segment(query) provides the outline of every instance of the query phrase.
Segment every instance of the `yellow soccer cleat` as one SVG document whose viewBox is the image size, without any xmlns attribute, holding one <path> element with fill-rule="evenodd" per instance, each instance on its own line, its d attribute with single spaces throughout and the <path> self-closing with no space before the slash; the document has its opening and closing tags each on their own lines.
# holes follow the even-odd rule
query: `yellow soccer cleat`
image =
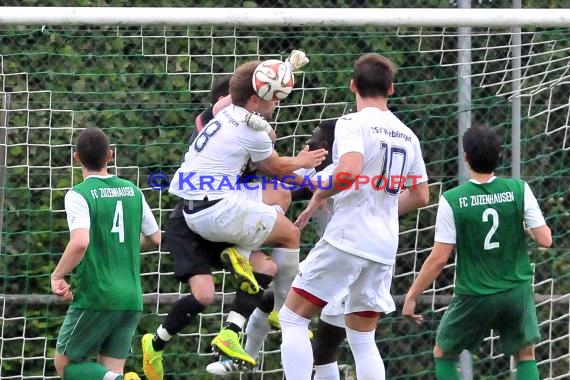
<svg viewBox="0 0 570 380">
<path fill-rule="evenodd" d="M 220 332 L 211 342 L 212 349 L 216 352 L 221 353 L 226 356 L 227 356 L 235 362 L 242 362 L 246 366 L 254 367 L 256 365 L 256 361 L 242 348 L 240 335 L 230 329 L 224 328 Z"/>
<path fill-rule="evenodd" d="M 276 310 L 272 310 L 268 317 L 268 323 L 271 329 L 275 330 L 276 331 L 281 330 L 281 328 L 278 316 L 278 311 Z M 313 339 L 314 335 L 312 331 L 308 329 L 308 335 L 311 340 Z"/>
<path fill-rule="evenodd" d="M 145 375 L 147 379 L 152 380 L 163 380 L 164 376 L 163 366 L 162 361 L 162 351 L 155 351 L 152 345 L 153 335 L 154 334 L 148 333 L 143 336 L 142 340 L 143 362 L 143 370 Z"/>
<path fill-rule="evenodd" d="M 268 323 L 271 328 L 272 329 L 277 331 L 282 329 L 281 328 L 278 313 L 278 311 L 276 310 L 272 310 L 268 317 Z"/>
<path fill-rule="evenodd" d="M 133 372 L 128 372 L 123 375 L 123 379 L 126 380 L 141 380 L 137 373 Z"/>
<path fill-rule="evenodd" d="M 249 261 L 234 248 L 230 247 L 222 251 L 220 255 L 221 259 L 224 263 L 234 274 L 237 277 L 241 280 L 240 289 L 250 294 L 257 294 L 260 289 L 259 285 L 253 274 L 253 269 Z"/>
</svg>

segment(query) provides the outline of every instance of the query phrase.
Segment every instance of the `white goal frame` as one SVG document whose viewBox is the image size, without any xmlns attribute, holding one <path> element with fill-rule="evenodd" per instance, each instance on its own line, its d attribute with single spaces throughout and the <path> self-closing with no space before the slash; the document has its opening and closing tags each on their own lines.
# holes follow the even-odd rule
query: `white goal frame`
<svg viewBox="0 0 570 380">
<path fill-rule="evenodd" d="M 540 8 L 528 9 L 505 8 L 483 9 L 413 8 L 206 8 L 137 8 L 115 7 L 0 7 L 0 26 L 11 25 L 102 25 L 125 26 L 215 26 L 248 27 L 262 26 L 269 27 L 329 27 L 348 26 L 353 27 L 364 26 L 387 27 L 498 27 L 502 28 L 541 27 L 556 27 L 567 28 L 570 24 L 570 9 L 557 9 Z M 39 296 L 26 301 L 40 303 L 53 302 L 53 296 L 43 297 Z M 570 302 L 567 294 L 561 298 L 552 297 L 551 302 Z M 154 302 L 153 297 L 147 297 L 145 303 Z M 15 297 L 5 296 L 6 300 L 17 301 Z M 2 220 L 2 210 L 0 206 L 0 228 Z M 0 191 L 0 205 L 3 200 L 3 195 Z M 463 369 L 468 370 L 469 365 L 464 364 Z M 424 303 L 430 303 L 428 298 Z"/>
<path fill-rule="evenodd" d="M 549 9 L 545 8 L 523 9 L 504 8 L 490 9 L 395 8 L 213 8 L 150 8 L 94 7 L 0 7 L 0 25 L 28 25 L 32 24 L 51 25 L 61 25 L 110 24 L 119 26 L 130 25 L 185 25 L 269 26 L 410 26 L 455 27 L 459 26 L 472 27 L 526 27 L 530 26 L 563 27 L 570 25 L 570 9 Z"/>
</svg>

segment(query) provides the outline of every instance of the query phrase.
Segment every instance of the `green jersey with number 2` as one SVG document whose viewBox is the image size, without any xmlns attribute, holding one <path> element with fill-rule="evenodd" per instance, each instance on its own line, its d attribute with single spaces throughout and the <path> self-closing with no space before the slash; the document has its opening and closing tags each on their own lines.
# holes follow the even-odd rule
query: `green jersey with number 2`
<svg viewBox="0 0 570 380">
<path fill-rule="evenodd" d="M 524 227 L 524 181 L 507 178 L 496 178 L 491 182 L 479 184 L 468 182 L 442 194 L 452 208 L 456 232 L 457 263 L 455 294 L 484 295 L 497 293 L 508 290 L 531 280 L 532 270 L 526 246 Z"/>
<path fill-rule="evenodd" d="M 142 294 L 140 278 L 140 240 L 142 217 L 142 195 L 139 189 L 129 181 L 113 176 L 103 178 L 90 176 L 72 189 L 83 197 L 89 206 L 90 224 L 90 240 L 85 256 L 76 270 L 72 308 L 98 310 L 127 310 L 142 311 Z"/>
</svg>

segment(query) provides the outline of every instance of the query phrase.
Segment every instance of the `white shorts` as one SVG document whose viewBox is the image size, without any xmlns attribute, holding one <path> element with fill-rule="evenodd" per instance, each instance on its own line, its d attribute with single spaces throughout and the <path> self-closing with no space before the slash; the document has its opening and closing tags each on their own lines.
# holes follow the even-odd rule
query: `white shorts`
<svg viewBox="0 0 570 380">
<path fill-rule="evenodd" d="M 327 323 L 341 328 L 345 328 L 345 308 L 346 296 L 342 298 L 341 302 L 330 302 L 323 308 L 321 312 L 320 319 Z"/>
<path fill-rule="evenodd" d="M 212 206 L 192 214 L 183 213 L 189 228 L 207 240 L 215 242 L 226 242 L 235 244 L 241 253 L 248 257 L 251 251 L 260 247 L 270 234 L 277 220 L 277 211 L 273 206 L 269 206 L 262 203 L 262 191 L 261 186 L 251 190 L 244 188 L 234 191 L 227 197 Z"/>
<path fill-rule="evenodd" d="M 395 304 L 390 293 L 393 266 L 379 263 L 350 254 L 338 249 L 321 239 L 311 251 L 307 257 L 299 267 L 299 272 L 293 282 L 292 287 L 299 288 L 328 303 L 341 304 L 344 297 L 348 293 L 343 309 L 343 314 L 348 314 L 363 311 L 372 311 L 384 313 L 389 313 L 395 311 Z"/>
</svg>

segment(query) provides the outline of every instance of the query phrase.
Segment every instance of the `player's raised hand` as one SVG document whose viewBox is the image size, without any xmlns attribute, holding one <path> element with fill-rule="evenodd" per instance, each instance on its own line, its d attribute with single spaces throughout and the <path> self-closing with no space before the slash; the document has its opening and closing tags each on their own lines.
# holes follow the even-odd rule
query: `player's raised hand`
<svg viewBox="0 0 570 380">
<path fill-rule="evenodd" d="M 269 123 L 264 117 L 259 114 L 255 112 L 251 112 L 253 113 L 249 113 L 245 116 L 245 120 L 244 120 L 248 127 L 252 128 L 253 130 L 260 131 L 264 131 L 269 133 L 272 129 L 271 125 Z"/>
<path fill-rule="evenodd" d="M 422 324 L 424 319 L 422 315 L 418 314 L 415 314 L 416 300 L 415 298 L 406 297 L 405 300 L 402 312 L 403 316 L 409 319 L 418 325 Z"/>
<path fill-rule="evenodd" d="M 294 223 L 295 227 L 296 225 L 301 231 L 309 223 L 310 219 L 317 210 L 323 207 L 326 207 L 326 199 L 321 199 L 317 196 L 313 196 L 310 201 L 306 209 L 302 211 L 297 219 Z"/>
<path fill-rule="evenodd" d="M 73 294 L 71 290 L 70 286 L 63 278 L 55 277 L 51 277 L 51 286 L 53 294 L 59 297 L 64 301 L 69 301 L 73 299 Z"/>
<path fill-rule="evenodd" d="M 299 50 L 293 50 L 289 56 L 285 61 L 285 63 L 289 64 L 291 67 L 294 72 L 309 63 L 309 59 L 303 51 Z"/>
<path fill-rule="evenodd" d="M 328 154 L 328 151 L 324 149 L 309 150 L 309 146 L 305 146 L 305 148 L 298 153 L 297 158 L 301 160 L 301 164 L 302 168 L 309 169 L 313 168 L 321 164 L 326 158 Z"/>
</svg>

